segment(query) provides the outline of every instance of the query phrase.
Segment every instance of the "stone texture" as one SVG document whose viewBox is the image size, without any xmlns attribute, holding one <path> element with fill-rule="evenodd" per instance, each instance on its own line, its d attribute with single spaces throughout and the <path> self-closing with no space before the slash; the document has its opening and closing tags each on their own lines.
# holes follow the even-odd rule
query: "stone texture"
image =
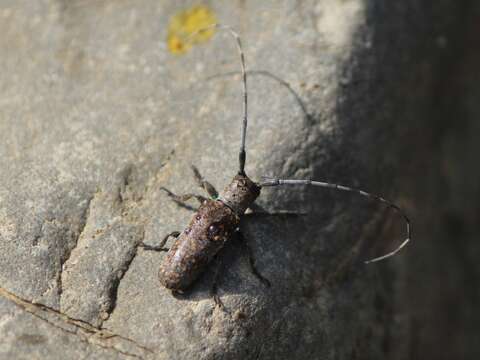
<svg viewBox="0 0 480 360">
<path fill-rule="evenodd" d="M 441 0 L 433 5 L 412 0 L 388 4 L 379 0 L 266 1 L 210 2 L 219 20 L 241 32 L 249 70 L 250 118 L 246 172 L 255 180 L 264 175 L 328 180 L 359 187 L 396 199 L 411 212 L 422 238 L 389 263 L 365 267 L 361 261 L 394 246 L 392 240 L 403 230 L 399 220 L 375 204 L 350 195 L 308 188 L 266 189 L 257 202 L 268 211 L 288 209 L 308 212 L 308 216 L 289 218 L 261 216 L 245 218 L 242 228 L 256 255 L 257 267 L 274 285 L 267 290 L 250 272 L 245 249 L 233 240 L 222 253 L 224 263 L 218 291 L 228 311 L 216 308 L 209 293 L 214 271 L 210 268 L 188 295 L 174 296 L 158 284 L 157 271 L 164 254 L 139 249 L 138 243 L 156 244 L 165 234 L 184 227 L 192 213 L 171 203 L 160 186 L 181 194 L 197 190 L 189 167 L 193 162 L 218 189 L 226 185 L 236 172 L 241 118 L 240 78 L 226 74 L 239 69 L 232 40 L 222 34 L 184 56 L 172 56 L 165 47 L 168 18 L 195 2 L 141 1 L 78 1 L 0 2 L 0 86 L 1 90 L 0 123 L 0 356 L 8 358 L 99 359 L 139 357 L 161 359 L 365 359 L 406 358 L 417 350 L 423 356 L 435 329 L 429 325 L 428 336 L 412 331 L 419 318 L 414 304 L 402 305 L 412 290 L 426 298 L 408 265 L 420 272 L 424 269 L 414 258 L 427 256 L 433 238 L 435 203 L 418 194 L 428 188 L 434 195 L 442 161 L 428 162 L 438 147 L 436 135 L 423 136 L 442 128 L 434 100 L 445 95 L 436 87 L 445 79 L 460 50 L 451 46 L 465 37 L 464 28 L 471 4 L 467 1 Z M 439 263 L 431 259 L 430 269 Z"/>
</svg>

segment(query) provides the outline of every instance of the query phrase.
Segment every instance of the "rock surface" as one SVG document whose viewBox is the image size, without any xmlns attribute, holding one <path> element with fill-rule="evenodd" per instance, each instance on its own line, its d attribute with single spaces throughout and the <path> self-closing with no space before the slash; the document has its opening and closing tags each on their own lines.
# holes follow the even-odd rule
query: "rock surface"
<svg viewBox="0 0 480 360">
<path fill-rule="evenodd" d="M 247 254 L 242 244 L 234 240 L 223 249 L 219 292 L 227 310 L 216 308 L 210 294 L 215 268 L 211 267 L 188 294 L 176 297 L 158 284 L 157 271 L 164 254 L 145 251 L 138 244 L 157 244 L 166 233 L 184 228 L 192 213 L 174 204 L 160 188 L 165 187 L 177 193 L 198 192 L 189 167 L 192 163 L 218 188 L 222 189 L 236 172 L 241 118 L 240 78 L 229 73 L 238 71 L 238 61 L 232 40 L 222 33 L 183 56 L 169 54 L 165 41 L 168 20 L 181 9 L 174 1 L 47 1 L 0 3 L 1 94 L 0 127 L 0 358 L 113 359 L 136 357 L 158 359 L 363 359 L 406 358 L 413 346 L 399 346 L 393 341 L 409 339 L 410 320 L 408 310 L 397 306 L 410 286 L 407 266 L 413 246 L 388 263 L 365 267 L 361 261 L 392 248 L 402 229 L 400 220 L 375 204 L 347 194 L 299 187 L 263 190 L 258 202 L 266 211 L 293 210 L 309 213 L 302 217 L 248 216 L 241 227 L 255 255 L 257 268 L 273 285 L 267 289 L 250 271 Z M 423 176 L 420 158 L 428 161 L 431 150 L 418 135 L 432 125 L 432 98 L 456 37 L 467 2 L 441 0 L 433 7 L 411 0 L 388 6 L 379 0 L 212 2 L 211 7 L 222 23 L 232 25 L 242 36 L 249 70 L 250 124 L 248 135 L 247 173 L 255 180 L 263 175 L 321 179 L 363 188 L 393 198 L 419 218 L 414 177 Z M 181 2 L 186 9 L 195 2 Z M 430 180 L 437 173 L 424 174 Z"/>
</svg>

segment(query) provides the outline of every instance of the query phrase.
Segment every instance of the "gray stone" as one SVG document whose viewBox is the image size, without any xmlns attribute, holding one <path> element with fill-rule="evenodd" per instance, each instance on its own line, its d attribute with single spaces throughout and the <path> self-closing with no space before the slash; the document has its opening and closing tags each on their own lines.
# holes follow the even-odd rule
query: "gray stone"
<svg viewBox="0 0 480 360">
<path fill-rule="evenodd" d="M 181 9 L 177 2 L 157 1 L 114 2 L 53 1 L 0 3 L 1 98 L 0 117 L 0 328 L 0 356 L 5 358 L 100 359 L 137 357 L 163 359 L 381 359 L 409 354 L 409 348 L 383 347 L 393 339 L 405 339 L 409 321 L 394 326 L 395 306 L 385 305 L 405 297 L 408 253 L 415 244 L 387 264 L 364 266 L 363 261 L 394 247 L 401 227 L 383 225 L 401 223 L 380 206 L 351 195 L 304 187 L 264 189 L 257 203 L 268 211 L 293 210 L 309 214 L 301 217 L 249 216 L 241 227 L 254 252 L 259 271 L 273 283 L 268 289 L 251 273 L 244 246 L 233 240 L 221 253 L 223 264 L 218 290 L 226 310 L 215 307 L 210 291 L 215 269 L 212 265 L 187 294 L 176 297 L 158 284 L 157 271 L 164 254 L 142 250 L 138 243 L 157 244 L 166 233 L 184 228 L 193 213 L 173 203 L 159 187 L 178 193 L 198 192 L 189 167 L 194 163 L 206 178 L 221 190 L 236 172 L 241 120 L 240 77 L 228 73 L 239 70 L 233 41 L 222 33 L 183 56 L 169 54 L 165 42 L 168 20 Z M 447 45 L 456 41 L 457 16 L 466 5 L 461 1 L 438 0 L 433 7 L 411 0 L 388 5 L 377 0 L 211 2 L 217 18 L 241 32 L 249 70 L 250 120 L 248 132 L 247 174 L 257 181 L 262 175 L 329 180 L 381 193 L 413 211 L 416 207 L 405 184 L 423 168 L 419 165 L 403 176 L 422 138 L 409 135 L 416 129 L 426 130 L 421 118 L 431 116 L 431 102 L 437 79 L 443 78 L 441 58 L 454 51 Z M 186 1 L 181 3 L 186 9 L 195 2 Z"/>
</svg>

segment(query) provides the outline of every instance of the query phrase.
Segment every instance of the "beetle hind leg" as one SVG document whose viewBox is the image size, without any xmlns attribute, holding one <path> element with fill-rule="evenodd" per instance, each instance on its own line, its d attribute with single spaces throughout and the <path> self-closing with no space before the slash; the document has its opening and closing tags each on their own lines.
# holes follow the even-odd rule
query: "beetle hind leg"
<svg viewBox="0 0 480 360">
<path fill-rule="evenodd" d="M 215 269 L 213 279 L 210 290 L 210 293 L 214 301 L 216 306 L 220 309 L 226 312 L 228 312 L 218 293 L 218 289 L 220 280 L 220 275 L 223 271 L 224 269 L 223 262 L 220 256 L 217 254 L 214 259 L 215 267 Z"/>
<path fill-rule="evenodd" d="M 266 287 L 270 287 L 271 285 L 270 281 L 260 273 L 256 266 L 256 261 L 254 255 L 254 253 L 247 240 L 240 231 L 237 231 L 236 235 L 237 233 L 238 238 L 244 247 L 247 253 L 250 268 L 254 276 Z"/>
</svg>

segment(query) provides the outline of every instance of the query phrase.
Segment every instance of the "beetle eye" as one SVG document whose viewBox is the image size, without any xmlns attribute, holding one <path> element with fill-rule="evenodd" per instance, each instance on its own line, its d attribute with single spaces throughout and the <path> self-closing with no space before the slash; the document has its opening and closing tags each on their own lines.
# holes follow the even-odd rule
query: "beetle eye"
<svg viewBox="0 0 480 360">
<path fill-rule="evenodd" d="M 211 224 L 213 225 L 210 225 L 207 231 L 208 235 L 208 237 L 212 240 L 218 240 L 214 238 L 218 237 L 221 234 L 223 227 L 222 225 L 215 224 Z"/>
<path fill-rule="evenodd" d="M 219 228 L 215 225 L 210 225 L 208 229 L 208 235 L 210 236 L 214 236 L 218 234 Z"/>
</svg>

